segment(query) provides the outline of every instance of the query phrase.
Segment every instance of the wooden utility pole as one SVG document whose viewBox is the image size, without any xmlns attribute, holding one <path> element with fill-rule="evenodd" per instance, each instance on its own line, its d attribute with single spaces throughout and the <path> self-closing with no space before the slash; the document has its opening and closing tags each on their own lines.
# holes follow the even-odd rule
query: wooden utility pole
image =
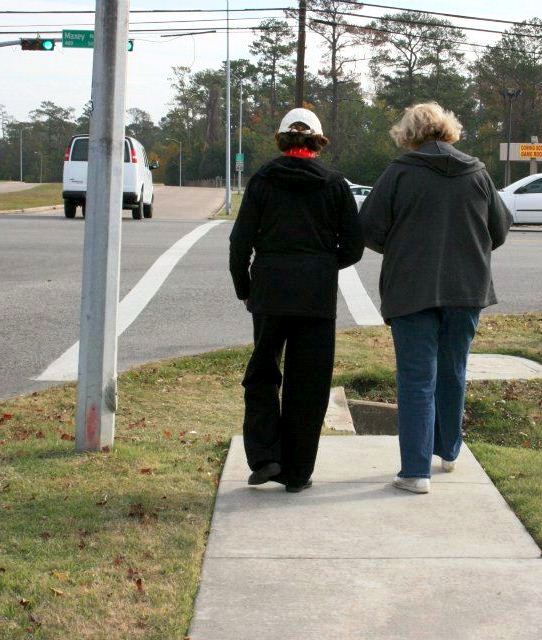
<svg viewBox="0 0 542 640">
<path fill-rule="evenodd" d="M 307 4 L 306 0 L 299 0 L 298 31 L 297 56 L 296 81 L 295 104 L 296 107 L 303 107 L 304 97 L 305 56 L 306 40 L 306 18 Z"/>
</svg>

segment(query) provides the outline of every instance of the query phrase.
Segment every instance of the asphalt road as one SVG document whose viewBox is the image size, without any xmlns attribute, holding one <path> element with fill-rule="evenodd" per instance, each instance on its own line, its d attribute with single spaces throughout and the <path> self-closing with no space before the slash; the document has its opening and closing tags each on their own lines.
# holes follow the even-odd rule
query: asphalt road
<svg viewBox="0 0 542 640">
<path fill-rule="evenodd" d="M 78 339 L 82 250 L 84 224 L 83 219 L 67 220 L 57 211 L 43 214 L 0 215 L 0 399 L 49 386 L 55 382 L 39 382 L 33 379 L 42 373 Z M 226 222 L 213 227 L 187 251 L 145 308 L 119 339 L 119 370 L 145 362 L 247 343 L 251 341 L 251 320 L 243 305 L 236 300 L 227 267 L 228 237 L 232 223 Z M 162 187 L 157 189 L 155 219 L 134 222 L 126 211 L 123 227 L 121 270 L 121 299 L 134 288 L 140 279 L 162 254 L 184 236 L 207 222 L 206 218 L 220 205 L 224 194 L 217 190 L 194 190 Z M 494 253 L 495 282 L 501 303 L 488 311 L 494 313 L 542 310 L 542 232 L 514 231 L 507 244 Z M 369 250 L 357 267 L 357 272 L 373 303 L 378 307 L 378 280 L 381 258 Z M 339 296 L 338 327 L 354 327 L 355 322 L 343 296 Z"/>
</svg>

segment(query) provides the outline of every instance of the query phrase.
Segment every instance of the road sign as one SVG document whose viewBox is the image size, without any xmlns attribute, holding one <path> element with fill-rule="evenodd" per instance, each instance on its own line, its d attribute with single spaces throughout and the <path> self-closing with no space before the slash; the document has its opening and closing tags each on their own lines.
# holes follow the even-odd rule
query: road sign
<svg viewBox="0 0 542 640">
<path fill-rule="evenodd" d="M 94 48 L 94 30 L 63 30 L 62 45 L 67 48 Z M 134 50 L 134 39 L 128 39 L 127 50 L 130 52 Z"/>
<path fill-rule="evenodd" d="M 63 30 L 62 35 L 62 43 L 63 47 L 74 48 L 94 48 L 94 30 Z"/>
<path fill-rule="evenodd" d="M 510 143 L 510 161 L 524 161 L 528 162 L 532 159 L 537 159 L 538 161 L 542 161 L 542 144 L 538 143 Z M 500 143 L 500 160 L 507 160 L 507 143 Z"/>
<path fill-rule="evenodd" d="M 240 172 L 244 171 L 244 162 L 240 161 L 236 161 L 236 165 L 235 169 L 237 172 L 242 171 Z"/>
<path fill-rule="evenodd" d="M 243 163 L 244 161 L 244 153 L 237 153 L 236 156 L 236 163 L 239 162 Z"/>
<path fill-rule="evenodd" d="M 538 158 L 542 157 L 542 144 L 525 143 L 527 144 L 520 144 L 519 154 L 522 159 L 529 159 Z"/>
</svg>

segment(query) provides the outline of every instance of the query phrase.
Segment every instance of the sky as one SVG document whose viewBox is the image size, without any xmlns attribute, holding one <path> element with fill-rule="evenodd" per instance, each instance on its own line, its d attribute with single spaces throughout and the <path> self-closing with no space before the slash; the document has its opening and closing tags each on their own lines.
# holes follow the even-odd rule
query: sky
<svg viewBox="0 0 542 640">
<path fill-rule="evenodd" d="M 49 100 L 64 107 L 74 107 L 77 115 L 91 97 L 92 49 L 64 49 L 58 42 L 53 52 L 24 52 L 18 46 L 0 47 L 0 103 L 15 120 L 24 121 L 42 100 Z M 171 87 L 171 68 L 175 65 L 187 66 L 195 71 L 209 67 L 218 68 L 226 56 L 226 35 L 222 33 L 183 37 L 175 39 L 161 38 L 159 34 L 135 33 L 135 49 L 128 56 L 127 108 L 136 107 L 147 110 L 156 122 L 168 111 L 173 95 Z M 513 2 L 498 0 L 474 2 L 470 0 L 374 0 L 379 3 L 391 6 L 518 21 L 531 19 L 535 14 L 532 0 L 517 0 Z M 37 32 L 65 28 L 93 29 L 93 15 L 0 15 L 0 31 L 33 30 Z M 224 26 L 225 12 L 210 14 L 197 13 L 150 15 L 134 14 L 131 19 L 132 28 L 148 28 L 153 25 L 135 25 L 143 20 L 164 21 L 163 27 L 185 29 Z M 268 9 L 297 6 L 297 0 L 230 0 L 230 9 L 259 8 L 258 12 L 246 14 L 231 14 L 232 25 L 254 26 L 262 19 L 270 17 L 283 18 L 283 12 Z M 96 4 L 90 0 L 0 0 L 0 10 L 93 10 Z M 131 9 L 225 9 L 227 0 L 132 0 Z M 249 45 L 254 38 L 252 31 L 231 33 L 230 40 L 230 58 L 250 58 Z M 316 72 L 320 65 L 322 51 L 319 38 L 313 34 L 308 34 L 306 59 L 309 69 Z M 498 35 L 466 32 L 468 41 L 489 44 L 499 39 Z M 505 25 L 451 19 L 458 26 L 481 26 L 502 31 Z M 355 73 L 366 82 L 367 61 L 356 62 Z M 366 6 L 359 14 L 378 16 L 390 11 Z M 0 33 L 0 42 L 18 38 Z M 190 22 L 166 24 L 174 20 L 186 20 Z M 193 22 L 210 18 L 212 22 Z"/>
</svg>

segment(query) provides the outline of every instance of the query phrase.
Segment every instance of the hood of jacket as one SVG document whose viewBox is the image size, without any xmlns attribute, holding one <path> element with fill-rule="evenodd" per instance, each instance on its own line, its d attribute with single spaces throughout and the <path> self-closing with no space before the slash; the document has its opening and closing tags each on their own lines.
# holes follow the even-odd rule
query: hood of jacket
<svg viewBox="0 0 542 640">
<path fill-rule="evenodd" d="M 319 160 L 280 156 L 261 167 L 256 175 L 270 180 L 278 186 L 288 189 L 318 189 L 324 187 L 336 174 L 328 169 Z"/>
<path fill-rule="evenodd" d="M 394 163 L 421 166 L 429 168 L 437 173 L 451 177 L 474 173 L 482 170 L 486 167 L 478 158 L 470 156 L 458 150 L 451 144 L 439 141 L 431 141 L 423 144 L 417 150 L 408 152 L 393 161 Z"/>
</svg>

